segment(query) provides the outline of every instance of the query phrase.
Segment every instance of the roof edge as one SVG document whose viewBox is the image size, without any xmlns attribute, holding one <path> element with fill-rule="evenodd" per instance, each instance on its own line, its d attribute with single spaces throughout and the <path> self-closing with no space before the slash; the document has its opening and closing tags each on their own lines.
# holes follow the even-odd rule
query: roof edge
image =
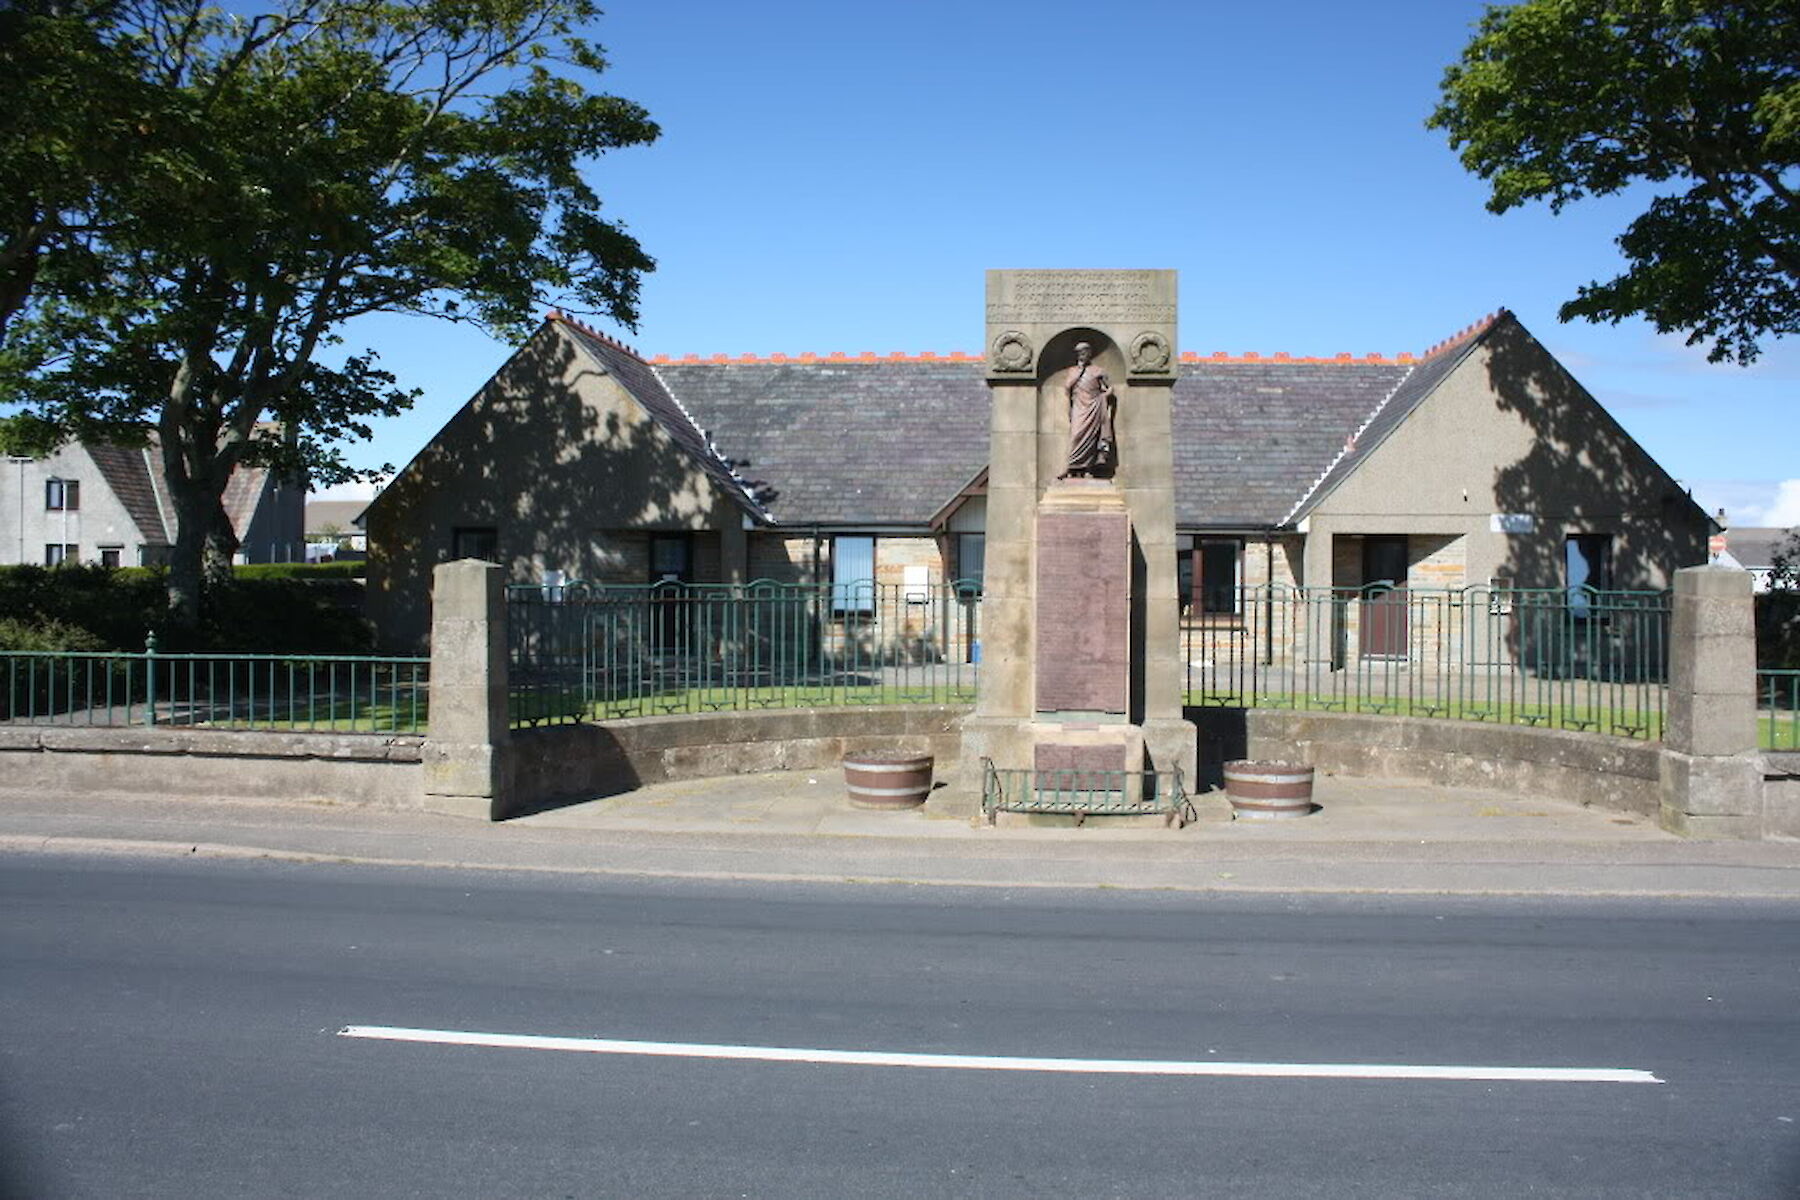
<svg viewBox="0 0 1800 1200">
<path fill-rule="evenodd" d="M 712 463 L 732 485 L 731 499 L 756 522 L 771 526 L 780 525 L 779 521 L 755 495 L 749 484 L 719 450 L 708 431 L 700 425 L 682 399 L 657 369 L 655 364 L 645 359 L 636 348 L 606 334 L 558 309 L 552 309 L 546 314 L 545 324 L 561 323 L 582 336 L 589 338 L 631 358 L 646 368 L 692 429 L 698 433 Z M 655 420 L 657 416 L 634 395 L 633 399 Z M 632 390 L 626 385 L 627 394 Z"/>
<path fill-rule="evenodd" d="M 1366 457 L 1380 447 L 1404 422 L 1404 417 L 1372 444 L 1361 446 L 1361 438 L 1421 366 L 1450 357 L 1460 359 L 1467 356 L 1503 319 L 1513 319 L 1513 314 L 1503 306 L 1478 321 L 1429 348 L 1405 375 L 1400 378 L 1351 435 L 1340 450 L 1279 524 L 1283 527 L 1291 526 L 1303 519 L 1355 472 L 1354 468 L 1329 488 L 1321 490 L 1334 471 L 1348 456 L 1362 450 Z M 1413 403 L 1414 410 L 1438 389 L 1434 386 Z M 1448 378 L 1457 364 L 1453 363 L 1443 378 Z"/>
</svg>

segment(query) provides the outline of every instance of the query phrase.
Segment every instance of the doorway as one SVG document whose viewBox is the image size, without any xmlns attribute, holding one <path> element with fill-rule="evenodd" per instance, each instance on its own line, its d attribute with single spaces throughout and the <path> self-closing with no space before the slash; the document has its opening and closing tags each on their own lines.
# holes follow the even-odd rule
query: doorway
<svg viewBox="0 0 1800 1200">
<path fill-rule="evenodd" d="M 1403 535 L 1366 536 L 1363 541 L 1363 582 L 1361 606 L 1361 643 L 1363 657 L 1404 660 L 1408 655 L 1409 623 L 1407 583 L 1408 563 L 1408 538 Z"/>
</svg>

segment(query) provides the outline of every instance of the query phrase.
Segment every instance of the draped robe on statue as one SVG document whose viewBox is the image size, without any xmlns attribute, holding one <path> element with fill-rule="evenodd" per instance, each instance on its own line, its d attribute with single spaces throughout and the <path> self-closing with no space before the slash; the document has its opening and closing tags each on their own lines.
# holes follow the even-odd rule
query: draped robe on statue
<svg viewBox="0 0 1800 1200">
<path fill-rule="evenodd" d="M 1111 464 L 1114 444 L 1113 411 L 1114 394 L 1106 375 L 1091 361 L 1068 368 L 1066 388 L 1069 400 L 1070 434 L 1067 474 L 1090 474 Z"/>
</svg>

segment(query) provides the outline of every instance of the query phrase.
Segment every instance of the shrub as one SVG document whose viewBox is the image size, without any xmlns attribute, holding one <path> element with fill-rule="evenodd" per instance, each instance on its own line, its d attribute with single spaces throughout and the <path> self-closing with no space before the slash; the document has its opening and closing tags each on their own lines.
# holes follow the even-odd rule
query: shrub
<svg viewBox="0 0 1800 1200">
<path fill-rule="evenodd" d="M 28 565 L 0 568 L 0 613 L 27 626 L 62 627 L 83 630 L 99 643 L 95 649 L 141 650 L 146 630 L 161 618 L 165 605 L 162 574 L 157 570 L 109 570 L 96 566 L 37 567 Z"/>
<path fill-rule="evenodd" d="M 1756 596 L 1757 664 L 1760 669 L 1800 669 L 1800 591 L 1779 589 Z"/>
<path fill-rule="evenodd" d="M 0 651 L 73 652 L 103 651 L 114 648 L 106 645 L 103 640 L 87 630 L 55 620 L 24 620 L 12 617 L 0 618 Z"/>
<path fill-rule="evenodd" d="M 209 594 L 195 650 L 306 654 L 367 654 L 373 645 L 373 630 L 362 614 L 363 586 L 353 579 L 267 578 L 236 578 L 230 586 Z"/>
<path fill-rule="evenodd" d="M 234 579 L 241 580 L 283 579 L 328 580 L 363 578 L 366 572 L 366 561 L 335 561 L 326 563 L 276 563 L 243 565 L 234 568 Z"/>
</svg>

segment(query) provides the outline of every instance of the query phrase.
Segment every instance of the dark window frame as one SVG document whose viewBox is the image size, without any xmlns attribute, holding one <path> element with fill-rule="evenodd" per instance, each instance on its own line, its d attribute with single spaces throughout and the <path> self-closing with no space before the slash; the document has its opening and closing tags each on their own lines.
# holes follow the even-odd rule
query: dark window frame
<svg viewBox="0 0 1800 1200">
<path fill-rule="evenodd" d="M 960 594 L 967 596 L 980 596 L 984 589 L 985 565 L 985 532 L 981 531 L 956 532 L 956 569 L 955 582 Z M 969 569 L 969 560 L 972 556 L 977 560 L 973 574 Z M 968 549 L 972 545 L 979 547 L 977 553 L 971 556 Z"/>
<path fill-rule="evenodd" d="M 451 530 L 451 560 L 474 559 L 483 561 L 498 562 L 498 530 L 496 526 L 456 526 Z M 479 552 L 484 544 L 488 553 Z"/>
<path fill-rule="evenodd" d="M 692 534 L 687 532 L 654 532 L 649 534 L 646 551 L 647 582 L 653 585 L 666 582 L 684 584 L 693 582 L 695 553 Z M 680 547 L 682 564 L 678 571 L 671 572 L 658 566 L 659 547 Z"/>
<path fill-rule="evenodd" d="M 45 511 L 56 512 L 73 512 L 80 511 L 80 485 L 78 480 L 53 477 L 45 480 Z"/>
<path fill-rule="evenodd" d="M 1242 618 L 1242 583 L 1246 539 L 1241 537 L 1220 537 L 1191 534 L 1191 549 L 1177 549 L 1177 582 L 1182 612 L 1190 618 L 1218 621 L 1234 621 Z M 1219 581 L 1218 576 L 1229 566 L 1230 585 Z M 1214 581 L 1209 585 L 1206 580 L 1209 572 L 1214 573 Z"/>
</svg>

